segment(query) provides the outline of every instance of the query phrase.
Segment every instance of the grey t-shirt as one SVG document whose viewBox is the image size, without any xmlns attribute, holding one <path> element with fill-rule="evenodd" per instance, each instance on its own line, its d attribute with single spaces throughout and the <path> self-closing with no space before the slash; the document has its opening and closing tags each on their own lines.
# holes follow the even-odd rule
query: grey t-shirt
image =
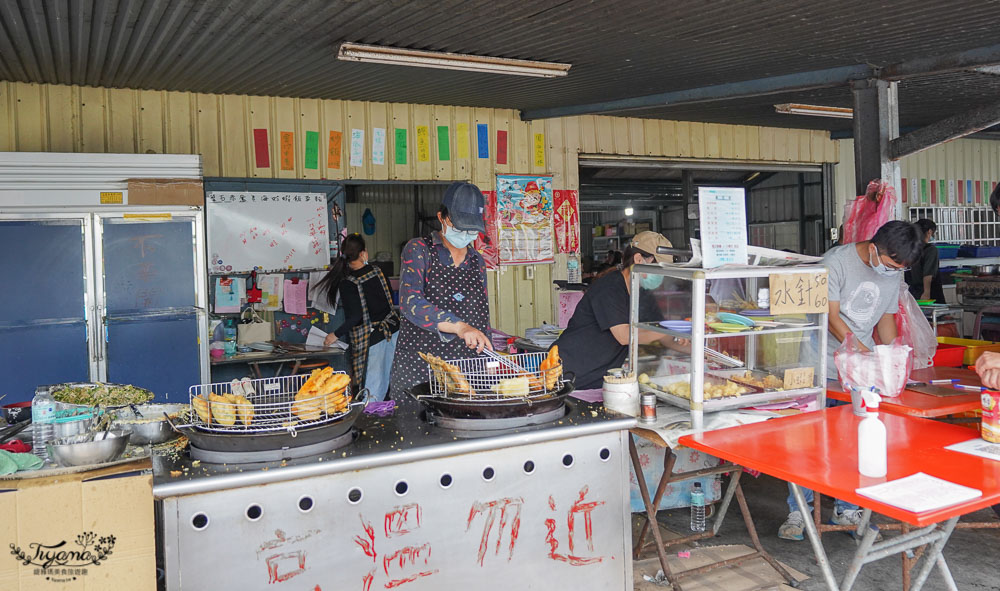
<svg viewBox="0 0 1000 591">
<path fill-rule="evenodd" d="M 828 281 L 829 301 L 840 301 L 840 316 L 858 340 L 870 349 L 874 346 L 873 330 L 883 315 L 887 313 L 895 313 L 898 309 L 899 290 L 902 278 L 901 272 L 890 276 L 881 275 L 863 262 L 858 255 L 854 243 L 833 248 L 824 255 L 823 260 L 829 272 Z M 832 376 L 835 371 L 831 354 L 841 345 L 831 332 L 828 340 L 829 370 Z"/>
</svg>

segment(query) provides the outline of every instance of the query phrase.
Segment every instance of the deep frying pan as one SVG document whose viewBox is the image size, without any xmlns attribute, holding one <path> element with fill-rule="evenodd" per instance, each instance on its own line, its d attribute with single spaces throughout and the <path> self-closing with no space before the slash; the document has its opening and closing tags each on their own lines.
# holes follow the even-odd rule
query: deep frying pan
<svg viewBox="0 0 1000 591">
<path fill-rule="evenodd" d="M 176 426 L 171 420 L 171 426 L 177 431 L 188 438 L 193 446 L 206 451 L 231 452 L 243 452 L 270 451 L 284 448 L 301 447 L 331 440 L 347 433 L 364 410 L 364 404 L 353 404 L 347 415 L 335 421 L 297 429 L 294 436 L 289 431 L 247 432 L 234 431 L 225 433 L 201 431 L 192 425 Z"/>
<path fill-rule="evenodd" d="M 411 397 L 443 416 L 454 418 L 489 419 L 512 418 L 530 416 L 557 409 L 563 406 L 566 398 L 574 389 L 573 382 L 570 380 L 565 382 L 561 389 L 544 398 L 530 399 L 521 398 L 506 400 L 482 400 L 447 398 L 432 395 L 429 382 L 418 384 L 406 390 Z"/>
</svg>

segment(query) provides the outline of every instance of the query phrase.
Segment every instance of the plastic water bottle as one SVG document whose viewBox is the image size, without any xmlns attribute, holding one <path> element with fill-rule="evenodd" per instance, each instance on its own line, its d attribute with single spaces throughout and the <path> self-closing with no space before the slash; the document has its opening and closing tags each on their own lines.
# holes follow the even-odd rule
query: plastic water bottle
<svg viewBox="0 0 1000 591">
<path fill-rule="evenodd" d="M 45 443 L 54 439 L 54 422 L 56 410 L 54 400 L 50 394 L 48 387 L 38 387 L 32 402 L 32 439 L 33 453 L 45 461 L 50 460 Z"/>
<path fill-rule="evenodd" d="M 690 495 L 690 530 L 696 532 L 703 532 L 706 528 L 705 505 L 705 497 L 700 483 L 695 482 Z"/>
</svg>

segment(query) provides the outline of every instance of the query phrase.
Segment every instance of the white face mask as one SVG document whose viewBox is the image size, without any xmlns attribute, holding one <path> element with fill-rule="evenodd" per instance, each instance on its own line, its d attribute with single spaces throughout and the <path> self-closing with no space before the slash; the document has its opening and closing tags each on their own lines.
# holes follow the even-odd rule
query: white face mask
<svg viewBox="0 0 1000 591">
<path fill-rule="evenodd" d="M 455 228 L 454 226 L 443 224 L 444 228 L 444 236 L 453 247 L 460 249 L 465 248 L 477 238 L 479 232 L 473 231 L 462 231 Z"/>
<path fill-rule="evenodd" d="M 902 269 L 889 267 L 883 263 L 879 254 L 877 246 L 873 245 L 875 249 L 874 262 L 870 258 L 869 261 L 874 271 L 879 274 L 885 276 L 892 276 L 896 275 L 902 271 Z"/>
</svg>

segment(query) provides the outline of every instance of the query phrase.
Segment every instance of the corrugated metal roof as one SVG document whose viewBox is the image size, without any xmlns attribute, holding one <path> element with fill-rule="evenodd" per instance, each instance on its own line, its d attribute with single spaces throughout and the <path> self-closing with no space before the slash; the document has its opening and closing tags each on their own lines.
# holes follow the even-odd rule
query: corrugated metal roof
<svg viewBox="0 0 1000 591">
<path fill-rule="evenodd" d="M 523 109 L 586 103 L 859 63 L 883 65 L 917 57 L 937 55 L 995 43 L 998 0 L 902 1 L 842 0 L 838 2 L 733 0 L 640 1 L 532 0 L 440 0 L 433 2 L 386 0 L 8 0 L 0 3 L 0 78 L 19 81 L 224 93 L 498 107 Z M 553 80 L 340 62 L 335 59 L 336 44 L 347 41 L 505 57 L 573 63 L 569 77 Z M 901 84 L 901 124 L 917 125 L 997 96 L 1000 77 L 983 74 L 962 74 Z M 772 115 L 770 105 L 789 100 L 766 97 L 640 113 L 649 116 L 834 129 L 849 127 L 844 121 Z M 846 89 L 795 94 L 794 99 L 850 103 Z"/>
</svg>

